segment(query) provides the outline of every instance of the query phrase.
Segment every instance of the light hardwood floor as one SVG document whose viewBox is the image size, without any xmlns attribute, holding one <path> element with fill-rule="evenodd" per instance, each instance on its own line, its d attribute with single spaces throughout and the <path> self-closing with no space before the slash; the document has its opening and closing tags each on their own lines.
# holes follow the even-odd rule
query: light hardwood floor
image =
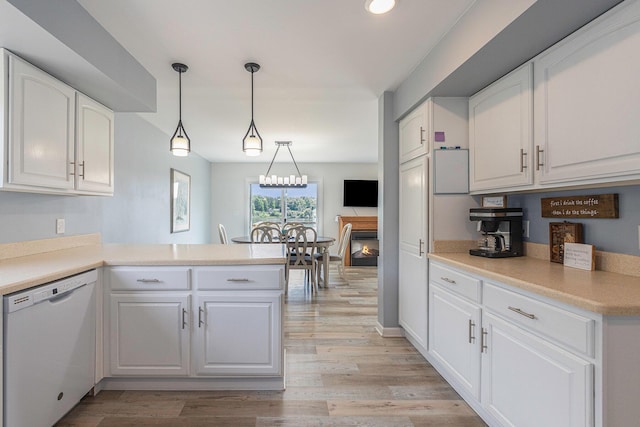
<svg viewBox="0 0 640 427">
<path fill-rule="evenodd" d="M 349 283 L 341 282 L 335 271 L 332 278 L 336 286 L 311 295 L 303 284 L 303 271 L 294 271 L 285 308 L 286 391 L 196 391 L 192 392 L 104 391 L 97 396 L 86 398 L 56 426 L 106 427 L 111 426 L 187 426 L 191 427 L 210 426 L 297 426 L 319 427 L 324 426 L 431 426 L 481 427 L 486 425 L 410 344 L 403 338 L 381 338 L 374 329 L 377 319 L 377 281 L 375 267 L 347 268 Z"/>
</svg>

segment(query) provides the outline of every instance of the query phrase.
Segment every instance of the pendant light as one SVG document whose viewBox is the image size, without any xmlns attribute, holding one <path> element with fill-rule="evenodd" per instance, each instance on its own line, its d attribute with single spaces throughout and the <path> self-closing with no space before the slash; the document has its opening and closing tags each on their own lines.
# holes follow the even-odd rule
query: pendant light
<svg viewBox="0 0 640 427">
<path fill-rule="evenodd" d="M 259 70 L 260 66 L 259 64 L 250 62 L 245 64 L 245 69 L 251 73 L 251 120 L 249 128 L 243 139 L 243 150 L 247 156 L 258 156 L 263 150 L 262 139 L 255 125 L 253 116 L 254 108 L 254 85 L 253 74 Z"/>
<path fill-rule="evenodd" d="M 273 158 L 265 175 L 259 175 L 259 185 L 263 188 L 287 188 L 292 187 L 303 188 L 307 187 L 308 181 L 307 175 L 302 175 L 294 158 L 290 148 L 292 141 L 276 141 L 277 148 Z M 269 175 L 274 162 L 279 150 L 283 146 L 287 148 L 296 170 L 298 174 L 296 175 L 285 176 Z"/>
<path fill-rule="evenodd" d="M 183 126 L 181 118 L 181 75 L 188 70 L 188 66 L 181 63 L 173 63 L 172 66 L 175 71 L 179 73 L 179 120 L 178 125 L 171 139 L 170 146 L 170 150 L 173 155 L 183 157 L 188 155 L 190 151 L 190 140 Z"/>
</svg>

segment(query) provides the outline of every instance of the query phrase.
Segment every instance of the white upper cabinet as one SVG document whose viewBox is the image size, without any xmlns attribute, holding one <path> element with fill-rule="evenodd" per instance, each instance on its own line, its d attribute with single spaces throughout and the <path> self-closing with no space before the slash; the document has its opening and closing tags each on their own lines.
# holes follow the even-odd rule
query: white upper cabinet
<svg viewBox="0 0 640 427">
<path fill-rule="evenodd" d="M 531 167 L 532 125 L 532 65 L 529 63 L 522 66 L 470 98 L 469 105 L 470 191 L 488 190 L 493 191 L 502 191 L 532 184 L 533 178 Z"/>
<path fill-rule="evenodd" d="M 114 121 L 113 112 L 34 66 L 5 50 L 0 48 L 1 61 L 0 68 L 4 81 L 0 88 L 0 109 L 4 110 L 4 120 L 0 122 L 0 128 L 5 127 L 3 142 L 5 148 L 0 151 L 0 188 L 5 190 L 65 194 L 113 194 L 114 162 Z"/>
<path fill-rule="evenodd" d="M 75 93 L 73 89 L 11 54 L 8 58 L 10 82 L 8 102 L 9 110 L 8 140 L 9 162 L 7 181 L 12 184 L 36 186 L 63 189 L 74 189 L 74 119 Z"/>
<path fill-rule="evenodd" d="M 610 13 L 595 21 L 534 59 L 534 81 L 535 85 L 534 102 L 534 126 L 535 144 L 538 150 L 543 150 L 539 157 L 539 183 L 544 184 L 591 180 L 611 181 L 616 178 L 630 179 L 629 175 L 640 174 L 640 88 L 639 82 L 640 70 L 640 2 L 626 2 Z"/>
<path fill-rule="evenodd" d="M 428 100 L 420 106 L 416 108 L 408 115 L 399 122 L 399 129 L 400 163 L 404 163 L 410 160 L 425 154 L 429 153 L 429 137 L 430 133 L 428 116 L 430 118 L 431 102 Z"/>
<path fill-rule="evenodd" d="M 76 146 L 77 145 L 76 157 L 78 174 L 77 179 L 77 190 L 106 193 L 113 193 L 114 185 L 114 116 L 112 111 L 102 105 L 78 92 L 76 105 L 77 119 Z"/>
</svg>

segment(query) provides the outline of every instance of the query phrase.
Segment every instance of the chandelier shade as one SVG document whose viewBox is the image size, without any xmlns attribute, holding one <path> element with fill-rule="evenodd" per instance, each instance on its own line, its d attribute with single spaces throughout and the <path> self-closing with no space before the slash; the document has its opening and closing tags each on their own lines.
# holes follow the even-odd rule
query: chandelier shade
<svg viewBox="0 0 640 427">
<path fill-rule="evenodd" d="M 245 64 L 245 69 L 251 73 L 251 120 L 250 125 L 243 139 L 243 150 L 247 156 L 259 156 L 263 150 L 263 141 L 255 125 L 254 118 L 254 73 L 261 69 L 259 64 L 250 62 Z"/>
<path fill-rule="evenodd" d="M 273 158 L 265 175 L 259 175 L 259 185 L 263 188 L 287 188 L 291 187 L 296 188 L 303 188 L 307 187 L 308 181 L 307 175 L 302 175 L 294 158 L 290 148 L 292 141 L 276 141 L 277 148 Z M 285 146 L 289 152 L 298 175 L 279 176 L 274 174 L 270 175 L 271 169 L 279 151 L 282 146 Z"/>
<path fill-rule="evenodd" d="M 170 150 L 173 155 L 181 157 L 187 156 L 190 151 L 190 140 L 184 127 L 181 118 L 181 75 L 189 69 L 187 65 L 180 63 L 173 63 L 172 68 L 179 73 L 179 119 L 177 127 L 170 141 Z"/>
</svg>

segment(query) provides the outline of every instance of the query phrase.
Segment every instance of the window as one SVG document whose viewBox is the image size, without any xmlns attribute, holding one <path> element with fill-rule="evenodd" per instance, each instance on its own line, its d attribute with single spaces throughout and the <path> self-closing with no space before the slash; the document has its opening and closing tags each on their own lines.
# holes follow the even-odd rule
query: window
<svg viewBox="0 0 640 427">
<path fill-rule="evenodd" d="M 299 222 L 312 227 L 317 230 L 317 205 L 318 183 L 309 183 L 306 188 L 262 188 L 257 184 L 250 184 L 250 201 L 251 205 L 250 214 L 250 228 L 260 222 L 267 221 L 276 222 L 282 224 L 286 222 Z"/>
</svg>

